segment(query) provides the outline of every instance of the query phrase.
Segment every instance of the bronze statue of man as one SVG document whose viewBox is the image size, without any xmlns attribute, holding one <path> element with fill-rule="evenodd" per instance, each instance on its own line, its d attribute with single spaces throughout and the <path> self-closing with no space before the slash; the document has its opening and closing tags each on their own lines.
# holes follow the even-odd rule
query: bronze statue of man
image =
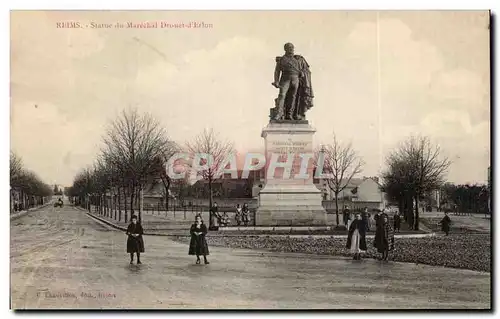
<svg viewBox="0 0 500 319">
<path fill-rule="evenodd" d="M 302 56 L 294 54 L 294 47 L 292 43 L 286 43 L 284 46 L 285 54 L 281 57 L 276 57 L 276 65 L 274 75 L 274 81 L 272 85 L 279 89 L 279 95 L 275 102 L 275 110 L 273 120 L 305 120 L 305 112 L 313 106 L 313 94 L 311 82 L 311 75 L 308 64 Z"/>
</svg>

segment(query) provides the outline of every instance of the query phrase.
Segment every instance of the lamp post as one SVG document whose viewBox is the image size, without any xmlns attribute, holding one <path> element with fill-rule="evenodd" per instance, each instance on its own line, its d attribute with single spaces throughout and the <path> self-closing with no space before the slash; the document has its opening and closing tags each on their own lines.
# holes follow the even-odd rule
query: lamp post
<svg viewBox="0 0 500 319">
<path fill-rule="evenodd" d="M 139 197 L 140 202 L 139 209 L 139 223 L 143 222 L 142 221 L 142 217 L 144 201 L 144 190 L 143 192 L 144 187 L 141 183 L 140 190 L 140 199 Z"/>
</svg>

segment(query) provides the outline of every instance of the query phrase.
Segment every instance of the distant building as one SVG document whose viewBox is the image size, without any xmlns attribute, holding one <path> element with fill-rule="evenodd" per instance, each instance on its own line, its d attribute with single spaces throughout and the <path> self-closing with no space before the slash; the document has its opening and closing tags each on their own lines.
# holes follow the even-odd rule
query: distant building
<svg viewBox="0 0 500 319">
<path fill-rule="evenodd" d="M 364 207 L 381 209 L 385 207 L 386 203 L 385 197 L 385 193 L 381 191 L 381 187 L 378 177 L 364 177 L 362 178 L 352 178 L 344 189 L 339 193 L 338 198 L 341 202 L 342 206 L 347 205 L 353 208 L 360 208 Z M 335 201 L 335 193 L 329 188 L 326 180 L 320 179 L 315 179 L 315 184 L 324 194 L 324 200 L 329 201 Z M 344 184 L 345 180 L 341 183 Z"/>
<path fill-rule="evenodd" d="M 248 178 L 242 178 L 243 170 L 237 170 L 237 178 L 233 178 L 229 172 L 220 177 L 213 180 L 212 183 L 212 191 L 214 198 L 251 198 L 257 196 L 256 188 L 261 184 L 261 180 L 260 172 L 251 171 Z M 208 180 L 204 179 L 201 179 L 189 185 L 190 190 L 186 191 L 185 187 L 183 193 L 185 197 L 204 197 L 208 198 Z M 179 193 L 179 186 L 175 186 L 176 189 L 172 192 L 175 194 Z"/>
</svg>

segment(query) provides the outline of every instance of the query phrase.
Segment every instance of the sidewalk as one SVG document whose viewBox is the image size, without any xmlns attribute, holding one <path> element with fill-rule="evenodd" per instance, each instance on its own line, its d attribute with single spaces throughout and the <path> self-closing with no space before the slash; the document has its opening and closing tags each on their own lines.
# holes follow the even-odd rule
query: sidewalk
<svg viewBox="0 0 500 319">
<path fill-rule="evenodd" d="M 14 213 L 15 214 L 10 214 L 10 219 L 11 221 L 21 217 L 35 210 L 37 210 L 53 204 L 53 200 L 51 200 L 51 201 L 47 203 L 36 207 L 30 208 L 29 209 Z"/>
<path fill-rule="evenodd" d="M 236 234 L 229 234 L 222 231 L 216 232 L 212 231 L 207 235 L 215 237 L 267 237 L 271 238 L 276 237 L 305 238 L 346 238 L 346 234 L 340 234 L 338 233 L 322 235 L 310 235 L 288 234 L 246 234 L 243 232 Z M 190 222 L 186 225 L 177 225 L 180 226 L 186 226 L 182 228 L 179 227 L 175 228 L 167 228 L 169 225 L 164 225 L 157 228 L 150 227 L 153 226 L 159 226 L 154 223 L 149 222 L 143 223 L 144 235 L 161 236 L 172 236 L 176 237 L 183 236 L 189 237 L 189 232 Z M 88 216 L 108 225 L 118 230 L 126 231 L 128 224 L 129 223 L 119 222 L 109 218 L 91 213 L 81 208 L 78 209 L 85 211 Z M 424 234 L 395 234 L 395 238 L 418 238 L 433 237 L 437 235 L 434 233 L 426 233 Z M 372 233 L 365 236 L 368 238 L 374 238 L 374 234 Z M 250 227 L 260 229 L 265 227 Z"/>
<path fill-rule="evenodd" d="M 196 215 L 201 214 L 204 219 L 208 219 L 209 215 L 209 211 L 204 211 L 202 212 L 194 210 L 194 211 L 189 210 L 183 211 L 157 211 L 143 210 L 142 215 L 143 223 L 152 221 L 165 222 L 182 222 L 186 221 L 193 222 Z M 95 205 L 91 205 L 91 213 L 100 216 L 95 210 Z M 127 211 L 128 218 L 130 218 L 130 211 Z M 138 215 L 139 212 L 136 210 L 133 214 Z M 122 210 L 122 220 L 124 215 L 124 210 Z M 114 216 L 115 212 L 113 211 L 110 213 Z"/>
<path fill-rule="evenodd" d="M 168 219 L 163 216 L 154 215 L 150 214 L 145 214 L 143 211 L 141 224 L 145 230 L 164 230 L 189 229 L 189 228 L 193 221 L 191 220 L 184 220 Z M 127 218 L 127 222 L 124 221 L 124 214 L 122 211 L 122 215 L 121 222 L 111 217 L 100 215 L 92 209 L 90 212 L 80 207 L 76 207 L 85 211 L 90 214 L 94 217 L 104 220 L 113 224 L 119 227 L 126 228 L 129 224 L 131 215 L 128 211 Z M 138 212 L 133 213 L 137 216 Z M 114 216 L 114 212 L 113 214 L 110 216 Z"/>
<path fill-rule="evenodd" d="M 165 220 L 157 221 L 159 220 L 147 221 L 143 220 L 142 224 L 144 231 L 144 235 L 169 236 L 178 236 L 189 235 L 189 229 L 192 221 L 186 223 L 170 222 L 166 222 Z M 119 222 L 111 218 L 98 215 L 94 213 L 91 213 L 84 209 L 79 207 L 76 208 L 83 211 L 90 217 L 100 222 L 108 225 L 118 230 L 125 232 L 130 222 L 125 223 L 124 221 Z"/>
</svg>

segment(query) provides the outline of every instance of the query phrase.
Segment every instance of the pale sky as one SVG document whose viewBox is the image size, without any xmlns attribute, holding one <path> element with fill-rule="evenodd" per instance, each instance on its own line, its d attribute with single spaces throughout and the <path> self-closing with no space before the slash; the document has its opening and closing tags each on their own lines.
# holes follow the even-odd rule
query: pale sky
<svg viewBox="0 0 500 319">
<path fill-rule="evenodd" d="M 377 29 L 377 11 L 225 12 L 168 12 L 164 11 L 120 12 L 47 11 L 43 12 L 12 12 L 11 17 L 11 148 L 21 156 L 26 166 L 36 172 L 45 182 L 70 186 L 77 172 L 94 161 L 107 123 L 123 109 L 132 106 L 151 113 L 165 126 L 171 138 L 182 144 L 207 127 L 216 129 L 224 138 L 232 140 L 239 152 L 264 150 L 264 141 L 260 136 L 278 92 L 271 86 L 276 56 L 283 54 L 283 44 L 291 41 L 311 66 L 315 106 L 306 114 L 310 124 L 316 128 L 315 144 L 328 143 L 333 132 L 343 141 L 350 141 L 366 162 L 362 176 L 378 176 L 384 167 L 384 157 L 401 141 L 413 134 L 428 135 L 453 162 L 448 175 L 449 182 L 486 182 L 490 155 L 490 78 L 488 12 L 444 11 L 380 12 Z M 56 22 L 104 23 L 158 21 L 173 23 L 203 22 L 214 27 L 202 29 L 128 29 L 56 28 Z"/>
</svg>

